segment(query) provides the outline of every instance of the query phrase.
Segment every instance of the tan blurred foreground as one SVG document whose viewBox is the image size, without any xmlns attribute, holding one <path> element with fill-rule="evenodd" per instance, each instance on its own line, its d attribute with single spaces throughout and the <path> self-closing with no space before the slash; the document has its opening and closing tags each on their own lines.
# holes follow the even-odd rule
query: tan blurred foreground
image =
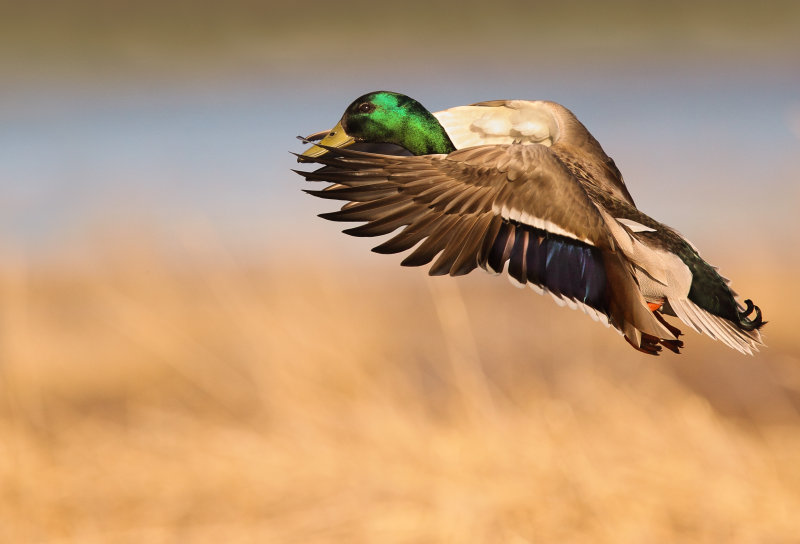
<svg viewBox="0 0 800 544">
<path fill-rule="evenodd" d="M 751 359 L 690 332 L 683 356 L 644 357 L 631 350 L 617 334 L 545 298 L 479 273 L 460 280 L 426 278 L 421 271 L 400 269 L 391 258 L 372 256 L 373 268 L 354 277 L 357 267 L 328 254 L 282 257 L 264 265 L 223 255 L 170 259 L 146 245 L 100 250 L 94 259 L 34 266 L 9 258 L 2 260 L 0 342 L 0 542 L 164 543 L 169 542 L 403 543 L 566 542 L 796 542 L 800 531 L 800 341 L 779 287 L 800 272 L 774 263 L 755 269 L 723 267 L 738 288 L 764 308 L 769 349 Z"/>
</svg>

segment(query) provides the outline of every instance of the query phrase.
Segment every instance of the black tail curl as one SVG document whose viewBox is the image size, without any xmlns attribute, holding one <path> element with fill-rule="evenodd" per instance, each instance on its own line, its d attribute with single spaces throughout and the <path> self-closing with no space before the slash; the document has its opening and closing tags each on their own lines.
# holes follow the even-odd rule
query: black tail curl
<svg viewBox="0 0 800 544">
<path fill-rule="evenodd" d="M 763 321 L 761 311 L 759 307 L 754 305 L 750 299 L 745 300 L 746 308 L 742 311 L 737 311 L 739 328 L 745 331 L 752 331 L 760 328 L 768 322 Z M 749 317 L 753 312 L 755 310 L 755 318 L 751 319 Z"/>
</svg>

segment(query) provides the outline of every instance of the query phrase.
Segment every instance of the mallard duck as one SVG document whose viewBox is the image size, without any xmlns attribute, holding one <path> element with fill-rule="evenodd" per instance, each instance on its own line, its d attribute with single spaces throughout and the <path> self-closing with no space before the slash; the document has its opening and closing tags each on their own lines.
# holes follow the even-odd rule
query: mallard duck
<svg viewBox="0 0 800 544">
<path fill-rule="evenodd" d="M 528 286 L 617 329 L 635 349 L 657 356 L 663 347 L 679 354 L 681 331 L 662 316 L 676 316 L 695 331 L 706 334 L 743 353 L 751 354 L 763 344 L 759 330 L 764 324 L 760 309 L 749 300 L 739 305 L 725 278 L 701 258 L 696 248 L 675 230 L 638 211 L 615 163 L 569 109 L 553 102 L 514 100 L 484 102 L 431 113 L 416 100 L 401 94 L 381 90 L 363 95 L 351 103 L 335 128 L 303 138 L 316 144 L 297 157 L 299 162 L 314 162 L 324 166 L 312 172 L 294 170 L 307 180 L 332 183 L 323 190 L 305 190 L 316 197 L 348 201 L 339 211 L 320 215 L 328 220 L 365 222 L 344 232 L 354 236 L 380 236 L 402 229 L 372 251 L 389 254 L 415 249 L 400 263 L 405 266 L 431 265 L 430 275 L 463 275 L 479 267 L 497 275 L 505 271 L 513 282 Z"/>
</svg>

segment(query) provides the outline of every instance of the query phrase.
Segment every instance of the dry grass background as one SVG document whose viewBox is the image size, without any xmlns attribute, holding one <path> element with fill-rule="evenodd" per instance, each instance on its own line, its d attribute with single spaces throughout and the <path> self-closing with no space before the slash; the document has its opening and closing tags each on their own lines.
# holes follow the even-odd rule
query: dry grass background
<svg viewBox="0 0 800 544">
<path fill-rule="evenodd" d="M 33 263 L 9 254 L 2 259 L 0 341 L 0 541 L 69 543 L 342 542 L 796 542 L 800 531 L 800 364 L 795 316 L 782 304 L 783 290 L 800 268 L 776 261 L 724 270 L 766 310 L 769 348 L 752 359 L 690 332 L 684 356 L 644 357 L 632 351 L 616 334 L 551 301 L 482 274 L 460 279 L 428 279 L 421 271 L 399 269 L 389 258 L 373 257 L 366 271 L 325 252 L 264 260 L 189 250 L 177 256 L 149 243 L 99 245 L 92 257 Z"/>
</svg>

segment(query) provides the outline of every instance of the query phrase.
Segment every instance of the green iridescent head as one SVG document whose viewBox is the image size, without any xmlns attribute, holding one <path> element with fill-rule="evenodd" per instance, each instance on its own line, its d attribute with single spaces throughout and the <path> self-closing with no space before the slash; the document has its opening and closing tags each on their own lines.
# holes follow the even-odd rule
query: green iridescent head
<svg viewBox="0 0 800 544">
<path fill-rule="evenodd" d="M 405 95 L 387 91 L 378 91 L 363 95 L 349 105 L 339 123 L 319 143 L 333 147 L 343 147 L 358 142 L 395 144 L 403 147 L 415 155 L 447 153 L 455 150 L 450 138 L 436 118 L 417 101 Z M 302 156 L 309 157 L 319 156 L 325 153 L 324 149 L 315 146 L 306 151 Z"/>
</svg>

